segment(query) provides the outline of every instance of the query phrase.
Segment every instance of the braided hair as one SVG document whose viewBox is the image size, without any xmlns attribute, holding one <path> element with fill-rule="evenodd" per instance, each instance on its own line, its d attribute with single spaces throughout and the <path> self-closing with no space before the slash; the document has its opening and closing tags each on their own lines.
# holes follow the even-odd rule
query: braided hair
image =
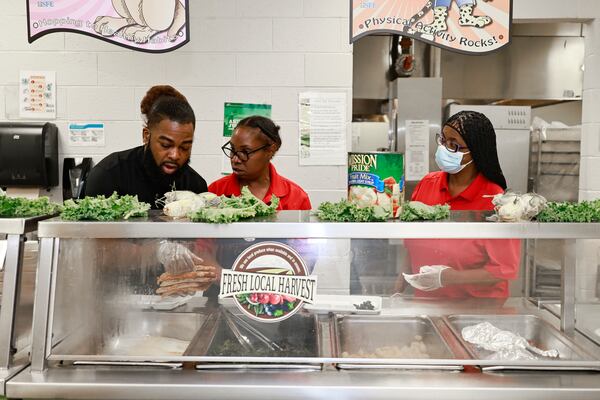
<svg viewBox="0 0 600 400">
<path fill-rule="evenodd" d="M 504 190 L 508 187 L 499 162 L 497 151 L 495 130 L 491 122 L 484 114 L 473 111 L 462 111 L 453 115 L 447 120 L 445 124 L 451 127 L 461 135 L 470 151 L 474 163 L 478 170 L 489 180 L 497 184 Z"/>
<path fill-rule="evenodd" d="M 241 127 L 245 127 L 259 129 L 261 133 L 267 137 L 271 141 L 276 145 L 277 150 L 281 147 L 282 141 L 279 132 L 280 126 L 276 125 L 271 119 L 263 116 L 254 115 L 240 120 L 236 126 L 236 129 Z"/>
</svg>

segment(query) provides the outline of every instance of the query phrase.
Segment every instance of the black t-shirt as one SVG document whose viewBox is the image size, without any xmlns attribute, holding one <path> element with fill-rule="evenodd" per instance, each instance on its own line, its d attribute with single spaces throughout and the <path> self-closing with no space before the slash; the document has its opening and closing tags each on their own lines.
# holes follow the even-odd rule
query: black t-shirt
<svg viewBox="0 0 600 400">
<path fill-rule="evenodd" d="M 161 208 L 155 204 L 156 200 L 162 198 L 164 194 L 172 190 L 185 190 L 200 193 L 208 191 L 206 181 L 187 164 L 171 175 L 164 174 L 156 164 L 150 151 L 145 151 L 144 145 L 127 150 L 113 153 L 107 156 L 91 170 L 84 185 L 84 196 L 91 196 L 102 195 L 109 196 L 115 191 L 120 195 L 137 195 L 139 201 L 149 203 L 153 209 Z"/>
</svg>

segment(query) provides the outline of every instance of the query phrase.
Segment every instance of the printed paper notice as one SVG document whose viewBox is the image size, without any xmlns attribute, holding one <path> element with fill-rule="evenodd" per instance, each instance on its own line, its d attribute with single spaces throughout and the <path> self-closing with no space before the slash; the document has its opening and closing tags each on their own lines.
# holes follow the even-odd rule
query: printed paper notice
<svg viewBox="0 0 600 400">
<path fill-rule="evenodd" d="M 105 145 L 104 123 L 69 123 L 68 135 L 69 145 L 74 146 L 104 147 Z"/>
<path fill-rule="evenodd" d="M 19 98 L 19 115 L 22 118 L 37 119 L 56 119 L 56 93 L 55 72 L 51 71 L 20 71 Z"/>
<path fill-rule="evenodd" d="M 347 160 L 346 133 L 346 112 L 347 104 L 346 93 L 329 93 L 305 92 L 299 94 L 299 156 L 299 165 L 345 165 Z"/>
<path fill-rule="evenodd" d="M 414 181 L 422 179 L 429 171 L 429 120 L 406 120 L 406 161 L 405 172 L 407 181 Z"/>
</svg>

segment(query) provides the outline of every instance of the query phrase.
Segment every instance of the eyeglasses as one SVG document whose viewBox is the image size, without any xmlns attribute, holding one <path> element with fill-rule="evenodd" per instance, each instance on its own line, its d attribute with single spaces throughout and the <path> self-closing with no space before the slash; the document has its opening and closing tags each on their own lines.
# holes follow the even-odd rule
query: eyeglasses
<svg viewBox="0 0 600 400">
<path fill-rule="evenodd" d="M 231 147 L 231 142 L 227 142 L 226 144 L 221 147 L 222 150 L 226 157 L 231 159 L 235 156 L 237 156 L 239 160 L 243 162 L 248 161 L 250 155 L 271 146 L 273 143 L 266 144 L 256 149 L 248 151 L 249 150 L 243 150 L 235 151 L 233 147 Z"/>
<path fill-rule="evenodd" d="M 450 142 L 444 137 L 440 134 L 436 134 L 436 141 L 438 145 L 442 145 L 443 146 L 451 152 L 455 153 L 463 149 L 468 149 L 468 147 L 466 146 L 462 146 L 454 142 L 450 141 Z"/>
</svg>

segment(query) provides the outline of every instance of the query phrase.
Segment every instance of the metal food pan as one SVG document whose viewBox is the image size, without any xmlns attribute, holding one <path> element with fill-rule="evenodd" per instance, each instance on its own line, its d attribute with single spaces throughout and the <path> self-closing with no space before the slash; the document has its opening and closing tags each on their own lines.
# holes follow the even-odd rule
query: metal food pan
<svg viewBox="0 0 600 400">
<path fill-rule="evenodd" d="M 135 357 L 135 361 L 139 361 L 139 357 L 147 357 L 148 359 L 169 357 L 178 358 L 182 356 L 185 350 L 179 351 L 186 342 L 187 347 L 202 325 L 206 317 L 202 314 L 193 313 L 149 312 L 129 313 L 117 319 L 106 318 L 100 321 L 95 327 L 72 332 L 61 342 L 55 346 L 49 359 L 60 360 L 89 361 L 130 361 Z M 145 347 L 149 347 L 146 354 Z"/>
<path fill-rule="evenodd" d="M 207 365 L 199 364 L 196 368 L 251 368 L 262 369 L 266 368 L 264 363 L 249 363 L 244 360 L 249 357 L 257 357 L 264 358 L 267 364 L 270 358 L 287 358 L 293 363 L 293 358 L 317 358 L 321 355 L 320 330 L 316 316 L 308 313 L 298 313 L 287 319 L 276 323 L 265 323 L 252 320 L 246 317 L 238 310 L 221 311 L 211 314 L 184 355 L 193 356 L 211 357 Z M 250 348 L 243 347 L 227 322 L 223 313 L 232 313 L 236 315 L 233 321 L 239 330 L 240 334 L 250 342 Z M 320 369 L 322 366 L 303 363 L 302 369 Z M 274 349 L 270 347 L 264 342 L 268 342 L 279 347 Z M 272 363 L 269 368 L 278 368 Z M 261 335 L 262 340 L 256 336 Z M 247 329 L 248 324 L 251 328 Z"/>
<path fill-rule="evenodd" d="M 451 315 L 444 318 L 458 339 L 474 359 L 490 360 L 493 356 L 493 352 L 483 349 L 476 345 L 466 342 L 462 336 L 462 328 L 484 322 L 488 322 L 500 329 L 510 331 L 524 337 L 530 344 L 543 350 L 556 349 L 559 353 L 559 359 L 554 359 L 539 357 L 541 362 L 550 364 L 559 361 L 592 361 L 593 358 L 550 324 L 541 318 L 534 315 Z M 506 364 L 504 360 L 499 360 Z"/>
<path fill-rule="evenodd" d="M 335 358 L 396 359 L 435 359 L 450 360 L 455 360 L 456 356 L 432 319 L 426 316 L 369 316 L 347 315 L 334 315 L 332 322 Z M 448 369 L 448 365 L 429 365 L 424 361 L 423 366 L 415 365 L 401 366 L 408 368 L 436 368 Z M 339 368 L 353 369 L 361 362 L 338 363 Z M 368 367 L 393 368 L 393 364 L 376 365 L 369 362 Z M 414 341 L 417 345 L 418 351 L 413 351 L 411 345 Z M 453 364 L 450 369 L 461 369 L 462 367 Z M 419 341 L 423 343 L 424 349 L 420 346 Z M 384 353 L 391 350 L 388 356 Z"/>
</svg>

